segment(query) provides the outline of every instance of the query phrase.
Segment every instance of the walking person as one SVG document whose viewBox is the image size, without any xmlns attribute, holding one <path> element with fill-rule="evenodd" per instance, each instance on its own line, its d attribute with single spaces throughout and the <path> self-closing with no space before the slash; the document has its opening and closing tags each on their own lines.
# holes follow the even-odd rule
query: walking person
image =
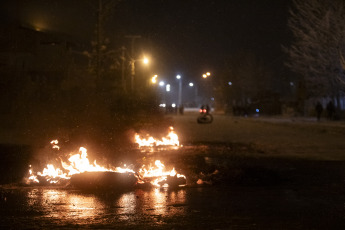
<svg viewBox="0 0 345 230">
<path fill-rule="evenodd" d="M 318 101 L 315 107 L 317 117 L 317 121 L 320 121 L 321 116 L 323 109 L 323 107 L 319 101 Z"/>
<path fill-rule="evenodd" d="M 334 105 L 332 101 L 330 101 L 327 105 L 327 106 L 326 110 L 327 108 L 328 118 L 329 120 L 333 120 L 334 116 L 335 109 Z"/>
</svg>

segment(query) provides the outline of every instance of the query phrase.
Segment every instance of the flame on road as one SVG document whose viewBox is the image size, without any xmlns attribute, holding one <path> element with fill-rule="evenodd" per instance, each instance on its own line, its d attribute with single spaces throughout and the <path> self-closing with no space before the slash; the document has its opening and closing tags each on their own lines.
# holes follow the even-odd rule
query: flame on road
<svg viewBox="0 0 345 230">
<path fill-rule="evenodd" d="M 55 149 L 59 150 L 60 148 L 58 145 L 58 140 L 52 140 L 50 143 L 52 144 L 52 148 Z"/>
<path fill-rule="evenodd" d="M 178 135 L 174 132 L 173 127 L 170 127 L 170 130 L 167 136 L 162 138 L 163 139 L 158 139 L 151 136 L 146 137 L 142 137 L 138 134 L 135 134 L 135 144 L 136 142 L 139 146 L 140 147 L 146 147 L 165 146 L 178 146 L 180 145 L 178 137 Z"/>
<path fill-rule="evenodd" d="M 47 164 L 46 168 L 44 168 L 42 172 L 38 172 L 36 176 L 33 172 L 31 168 L 29 171 L 29 175 L 28 182 L 31 183 L 33 182 L 38 183 L 40 182 L 38 176 L 43 179 L 44 178 L 47 182 L 52 183 L 57 183 L 63 179 L 67 180 L 71 178 L 72 175 L 81 173 L 86 172 L 102 172 L 108 171 L 124 173 L 125 172 L 130 172 L 135 173 L 132 169 L 118 167 L 114 168 L 106 168 L 101 166 L 96 163 L 96 159 L 93 163 L 90 163 L 87 154 L 87 149 L 82 147 L 79 149 L 79 153 L 73 155 L 69 157 L 68 162 L 61 161 L 61 165 L 63 169 L 56 167 L 52 164 Z"/>
<path fill-rule="evenodd" d="M 129 173 L 133 173 L 138 179 L 138 183 L 149 183 L 155 186 L 163 186 L 168 176 L 173 177 L 180 178 L 184 178 L 186 177 L 177 173 L 174 168 L 170 171 L 166 171 L 164 164 L 160 160 L 156 160 L 154 166 L 151 165 L 147 166 L 143 165 L 138 172 L 126 167 L 116 167 L 108 168 L 101 166 L 97 164 L 96 160 L 92 163 L 89 161 L 86 148 L 80 147 L 79 152 L 70 156 L 67 162 L 61 160 L 61 168 L 57 167 L 52 164 L 47 164 L 45 168 L 40 172 L 34 173 L 30 165 L 29 174 L 27 179 L 27 183 L 49 183 L 54 184 L 71 179 L 72 175 L 81 173 L 86 172 L 106 172 Z M 54 149 L 60 149 L 57 145 L 58 141 L 51 141 Z"/>
<path fill-rule="evenodd" d="M 166 181 L 168 176 L 173 177 L 182 178 L 186 179 L 187 178 L 183 175 L 179 174 L 178 175 L 174 167 L 171 171 L 166 171 L 165 166 L 160 160 L 156 160 L 154 166 L 150 165 L 148 167 L 144 165 L 140 168 L 139 173 L 141 179 L 142 177 L 142 181 L 139 181 L 142 183 L 149 179 L 151 184 L 155 186 L 159 187 L 165 184 L 165 180 Z"/>
</svg>

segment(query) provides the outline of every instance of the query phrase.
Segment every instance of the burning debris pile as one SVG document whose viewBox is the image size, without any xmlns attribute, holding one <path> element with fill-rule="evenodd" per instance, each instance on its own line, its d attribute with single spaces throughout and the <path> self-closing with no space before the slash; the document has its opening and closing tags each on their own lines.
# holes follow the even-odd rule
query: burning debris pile
<svg viewBox="0 0 345 230">
<path fill-rule="evenodd" d="M 59 165 L 49 164 L 40 172 L 35 173 L 33 168 L 30 165 L 29 175 L 26 181 L 30 185 L 34 184 L 45 185 L 53 184 L 60 185 L 70 185 L 82 189 L 113 189 L 130 188 L 142 185 L 147 185 L 159 187 L 168 186 L 182 186 L 186 184 L 186 176 L 177 173 L 174 168 L 171 170 L 166 170 L 165 166 L 160 160 L 156 160 L 154 164 L 143 165 L 137 170 L 132 167 L 128 167 L 125 165 L 122 167 L 109 167 L 107 168 L 97 164 L 96 160 L 92 163 L 89 161 L 86 148 L 81 147 L 78 153 L 74 154 L 71 154 L 67 161 L 60 159 Z M 144 141 L 138 146 L 143 146 L 147 145 L 151 146 L 158 145 L 179 145 L 177 136 L 172 129 L 168 136 L 162 140 L 157 140 L 150 138 L 147 140 L 142 140 L 137 134 L 134 138 L 138 141 Z M 56 140 L 51 142 L 53 148 L 59 150 L 58 141 Z"/>
</svg>

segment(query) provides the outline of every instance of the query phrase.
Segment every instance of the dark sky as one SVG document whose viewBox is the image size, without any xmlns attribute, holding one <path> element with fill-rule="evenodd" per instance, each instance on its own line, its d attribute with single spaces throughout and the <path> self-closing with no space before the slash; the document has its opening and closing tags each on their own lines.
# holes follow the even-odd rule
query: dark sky
<svg viewBox="0 0 345 230">
<path fill-rule="evenodd" d="M 137 49 L 150 55 L 153 61 L 151 68 L 156 68 L 151 72 L 156 72 L 161 75 L 173 77 L 178 73 L 192 78 L 199 77 L 204 71 L 219 72 L 223 66 L 225 58 L 230 56 L 238 50 L 246 50 L 254 53 L 261 57 L 268 63 L 276 63 L 276 59 L 281 59 L 282 53 L 280 49 L 282 43 L 286 43 L 289 33 L 286 25 L 287 15 L 290 0 L 123 0 L 115 6 L 108 21 L 107 28 L 108 35 L 114 43 L 115 48 L 124 44 L 129 48 L 129 39 L 122 39 L 126 35 L 139 35 L 143 37 L 137 43 Z M 81 39 L 90 40 L 95 26 L 96 18 L 97 0 L 12 0 L 7 2 L 3 1 L 2 14 L 5 17 L 18 20 L 22 23 L 74 35 Z"/>
</svg>

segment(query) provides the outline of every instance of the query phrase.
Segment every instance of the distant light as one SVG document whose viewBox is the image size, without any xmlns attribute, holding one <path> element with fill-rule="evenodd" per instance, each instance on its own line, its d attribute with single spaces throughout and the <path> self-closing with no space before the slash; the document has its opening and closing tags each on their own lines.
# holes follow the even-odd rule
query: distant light
<svg viewBox="0 0 345 230">
<path fill-rule="evenodd" d="M 166 106 L 166 104 L 162 103 L 164 104 L 160 104 L 159 107 L 161 107 L 165 108 Z"/>
<path fill-rule="evenodd" d="M 213 96 L 211 99 L 213 102 L 215 100 Z"/>
<path fill-rule="evenodd" d="M 207 72 L 201 76 L 204 78 L 206 78 L 210 76 L 212 74 L 209 72 Z"/>
<path fill-rule="evenodd" d="M 154 75 L 151 80 L 153 84 L 157 83 L 157 79 L 158 75 Z"/>
<path fill-rule="evenodd" d="M 229 84 L 231 87 L 232 83 L 233 82 L 228 82 L 228 86 Z"/>
<path fill-rule="evenodd" d="M 258 113 L 261 111 L 257 108 L 256 111 Z"/>
<path fill-rule="evenodd" d="M 176 106 L 175 102 L 174 104 L 173 102 L 172 107 L 175 108 Z"/>
<path fill-rule="evenodd" d="M 193 87 L 194 85 L 191 81 L 189 84 L 190 87 Z"/>
<path fill-rule="evenodd" d="M 166 87 L 166 91 L 169 92 L 170 92 L 171 88 L 170 89 L 170 84 L 167 84 Z"/>
<path fill-rule="evenodd" d="M 165 84 L 165 82 L 164 81 L 160 81 L 159 84 L 159 86 L 164 86 Z"/>
<path fill-rule="evenodd" d="M 144 56 L 143 62 L 144 64 L 148 64 L 149 63 L 149 59 L 145 57 Z"/>
<path fill-rule="evenodd" d="M 290 86 L 294 86 L 294 82 L 290 82 Z"/>
<path fill-rule="evenodd" d="M 181 79 L 181 76 L 179 75 L 176 76 L 177 79 Z"/>
</svg>

